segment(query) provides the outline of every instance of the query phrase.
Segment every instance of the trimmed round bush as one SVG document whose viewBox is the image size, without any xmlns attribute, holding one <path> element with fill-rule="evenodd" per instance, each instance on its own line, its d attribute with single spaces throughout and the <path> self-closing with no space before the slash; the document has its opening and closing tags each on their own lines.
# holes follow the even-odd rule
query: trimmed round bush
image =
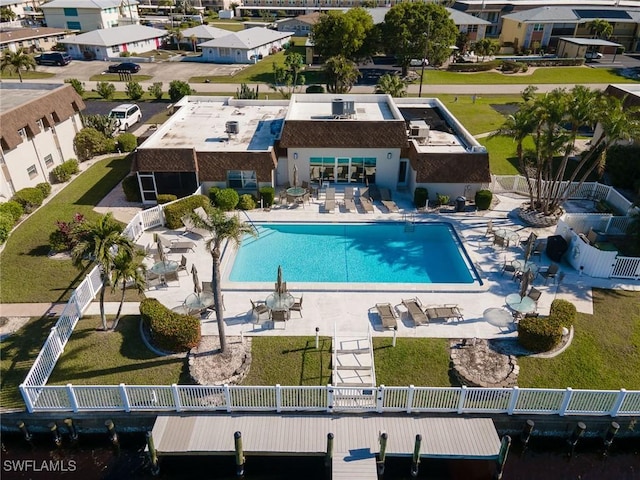
<svg viewBox="0 0 640 480">
<path fill-rule="evenodd" d="M 489 190 L 478 190 L 475 195 L 475 200 L 476 206 L 478 210 L 486 210 L 490 207 L 492 200 L 492 192 Z"/>
<path fill-rule="evenodd" d="M 137 176 L 132 175 L 124 178 L 122 182 L 122 186 L 125 196 L 126 200 L 129 202 L 142 202 Z"/>
<path fill-rule="evenodd" d="M 0 212 L 0 244 L 3 244 L 7 239 L 15 223 L 11 214 L 7 212 Z"/>
<path fill-rule="evenodd" d="M 439 205 L 443 206 L 444 205 L 448 205 L 450 200 L 450 198 L 448 195 L 442 194 L 437 193 L 436 195 L 438 204 Z"/>
<path fill-rule="evenodd" d="M 177 196 L 173 194 L 158 194 L 157 197 L 157 203 L 160 204 L 164 204 L 172 202 L 176 200 L 177 200 Z"/>
<path fill-rule="evenodd" d="M 325 93 L 325 90 L 323 86 L 321 85 L 311 85 L 307 87 L 305 91 L 309 94 L 316 93 Z"/>
<path fill-rule="evenodd" d="M 210 187 L 208 193 L 208 195 L 212 205 L 217 206 L 217 196 L 221 189 L 218 187 Z"/>
<path fill-rule="evenodd" d="M 555 319 L 564 327 L 568 329 L 574 324 L 577 314 L 577 310 L 574 304 L 566 300 L 560 299 L 556 299 L 551 303 L 550 313 L 550 317 Z"/>
<path fill-rule="evenodd" d="M 122 152 L 131 152 L 137 148 L 137 139 L 134 134 L 125 132 L 120 134 L 116 138 L 116 142 L 118 150 Z"/>
<path fill-rule="evenodd" d="M 63 183 L 71 179 L 72 175 L 79 173 L 79 162 L 75 159 L 69 159 L 57 166 L 50 172 L 54 180 L 58 183 Z"/>
<path fill-rule="evenodd" d="M 251 194 L 244 194 L 239 197 L 239 200 L 237 206 L 239 210 L 251 210 L 255 208 L 256 208 L 256 202 L 254 198 Z"/>
<path fill-rule="evenodd" d="M 50 194 L 52 189 L 51 185 L 47 182 L 43 182 L 36 185 L 36 186 L 43 194 L 44 198 L 47 198 Z"/>
<path fill-rule="evenodd" d="M 65 251 L 69 249 L 68 241 L 68 237 L 63 231 L 59 230 L 54 230 L 49 236 L 49 245 L 51 250 L 55 252 L 61 252 Z"/>
<path fill-rule="evenodd" d="M 14 194 L 12 199 L 22 205 L 25 213 L 30 213 L 42 205 L 44 198 L 42 191 L 37 188 L 33 187 L 29 187 L 20 190 Z"/>
<path fill-rule="evenodd" d="M 263 187 L 259 190 L 260 196 L 260 197 L 263 201 L 263 206 L 265 207 L 269 207 L 273 205 L 275 196 L 275 189 L 272 187 Z"/>
<path fill-rule="evenodd" d="M 417 208 L 421 208 L 425 207 L 428 199 L 428 191 L 426 188 L 422 187 L 417 187 L 414 192 L 414 204 Z"/>
<path fill-rule="evenodd" d="M 521 319 L 518 324 L 518 341 L 523 347 L 532 352 L 542 352 L 549 351 L 559 344 L 562 338 L 562 325 L 559 320 L 551 317 L 526 317 Z"/>
<path fill-rule="evenodd" d="M 238 204 L 239 200 L 239 196 L 236 190 L 229 188 L 221 189 L 216 198 L 216 203 L 219 208 L 224 211 L 230 211 L 236 208 Z"/>
<path fill-rule="evenodd" d="M 190 214 L 195 208 L 202 207 L 206 210 L 212 205 L 207 196 L 202 195 L 194 195 L 183 198 L 176 202 L 170 204 L 163 208 L 163 212 L 165 217 L 165 222 L 168 229 L 178 229 L 184 227 L 181 218 L 185 215 Z"/>
<path fill-rule="evenodd" d="M 13 200 L 8 200 L 10 201 L 0 203 L 0 213 L 6 213 L 10 215 L 13 219 L 14 224 L 17 223 L 24 213 L 24 209 L 21 204 Z"/>
<path fill-rule="evenodd" d="M 140 311 L 141 317 L 146 326 L 150 330 L 152 343 L 160 349 L 171 352 L 185 352 L 198 345 L 201 338 L 200 320 L 192 316 L 177 314 L 164 306 L 158 300 L 151 298 L 146 298 L 140 304 Z"/>
</svg>

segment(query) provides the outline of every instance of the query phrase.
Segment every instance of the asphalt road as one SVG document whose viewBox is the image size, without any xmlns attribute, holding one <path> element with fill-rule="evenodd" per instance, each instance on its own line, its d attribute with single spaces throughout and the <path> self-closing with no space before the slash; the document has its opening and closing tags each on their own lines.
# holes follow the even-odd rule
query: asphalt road
<svg viewBox="0 0 640 480">
<path fill-rule="evenodd" d="M 82 113 L 85 115 L 96 115 L 94 114 L 108 115 L 113 108 L 124 103 L 132 103 L 134 102 L 118 101 L 105 101 L 89 100 L 85 102 L 86 108 Z M 156 102 L 148 102 L 140 102 L 139 105 L 142 111 L 142 123 L 153 116 L 165 110 L 170 103 L 164 101 Z"/>
</svg>

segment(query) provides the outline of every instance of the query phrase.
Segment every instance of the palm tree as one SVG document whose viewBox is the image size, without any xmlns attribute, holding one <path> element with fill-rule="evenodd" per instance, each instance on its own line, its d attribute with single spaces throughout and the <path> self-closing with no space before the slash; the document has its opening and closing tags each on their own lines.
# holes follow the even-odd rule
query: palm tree
<svg viewBox="0 0 640 480">
<path fill-rule="evenodd" d="M 36 63 L 33 56 L 26 52 L 22 47 L 13 52 L 10 50 L 6 50 L 2 58 L 0 67 L 2 71 L 9 70 L 9 72 L 16 72 L 18 75 L 21 83 L 23 82 L 22 71 L 35 70 L 36 68 Z"/>
<path fill-rule="evenodd" d="M 78 236 L 78 242 L 72 251 L 72 259 L 73 265 L 82 270 L 86 267 L 85 262 L 96 263 L 100 266 L 102 285 L 100 293 L 100 312 L 103 328 L 106 332 L 107 328 L 106 316 L 104 306 L 104 299 L 107 286 L 111 280 L 115 256 L 122 250 L 133 258 L 134 245 L 130 239 L 122 235 L 123 226 L 113 218 L 112 214 L 108 213 L 94 222 L 88 222 Z"/>
<path fill-rule="evenodd" d="M 611 23 L 606 20 L 597 18 L 587 24 L 595 38 L 602 38 L 607 39 L 612 35 L 613 31 L 613 27 Z"/>
<path fill-rule="evenodd" d="M 120 316 L 125 297 L 126 287 L 129 282 L 140 294 L 144 293 L 146 285 L 146 268 L 143 261 L 145 255 L 143 251 L 138 249 L 133 251 L 132 256 L 127 249 L 119 249 L 113 260 L 112 280 L 111 278 L 112 287 L 111 290 L 113 294 L 120 284 L 121 290 L 121 297 L 119 307 L 112 325 L 112 330 L 116 329 Z"/>
<path fill-rule="evenodd" d="M 226 340 L 222 304 L 220 263 L 221 255 L 221 247 L 224 242 L 232 242 L 239 245 L 244 234 L 256 235 L 256 231 L 250 224 L 240 221 L 238 217 L 234 216 L 228 216 L 222 211 L 212 207 L 208 212 L 207 218 L 201 218 L 197 215 L 193 214 L 192 218 L 196 225 L 205 229 L 211 233 L 212 237 L 205 243 L 211 254 L 213 262 L 212 283 L 216 316 L 217 320 L 221 353 L 226 352 Z"/>
<path fill-rule="evenodd" d="M 385 74 L 380 77 L 377 83 L 374 93 L 379 94 L 387 94 L 393 97 L 405 97 L 407 94 L 406 87 L 406 83 L 401 77 L 397 75 Z"/>
<path fill-rule="evenodd" d="M 349 92 L 361 74 L 354 62 L 340 55 L 328 58 L 325 64 L 325 71 L 327 91 L 330 93 L 344 94 Z"/>
</svg>

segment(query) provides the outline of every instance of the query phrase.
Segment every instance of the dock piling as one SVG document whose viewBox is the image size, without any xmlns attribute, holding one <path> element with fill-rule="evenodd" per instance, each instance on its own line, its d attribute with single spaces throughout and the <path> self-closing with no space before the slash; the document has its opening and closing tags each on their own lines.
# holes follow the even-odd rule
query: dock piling
<svg viewBox="0 0 640 480">
<path fill-rule="evenodd" d="M 71 418 L 65 418 L 64 422 L 66 426 L 69 431 L 70 437 L 73 442 L 76 442 L 78 439 L 78 432 Z"/>
<path fill-rule="evenodd" d="M 501 441 L 501 445 L 498 458 L 497 463 L 498 468 L 495 476 L 496 480 L 501 480 L 503 476 L 504 468 L 507 458 L 509 450 L 511 443 L 511 438 L 509 435 L 505 435 Z"/>
<path fill-rule="evenodd" d="M 419 472 L 420 454 L 422 436 L 418 433 L 415 438 L 414 452 L 413 453 L 411 469 L 410 473 L 412 478 L 416 478 Z"/>
<path fill-rule="evenodd" d="M 22 421 L 18 421 L 17 423 L 17 427 L 19 428 L 22 433 L 24 438 L 27 442 L 31 442 L 32 438 L 33 438 L 31 433 L 28 430 L 24 422 Z"/>
<path fill-rule="evenodd" d="M 523 448 L 522 453 L 523 451 L 523 454 L 527 447 L 535 425 L 535 422 L 530 419 L 526 421 L 521 437 Z"/>
<path fill-rule="evenodd" d="M 579 440 L 584 434 L 586 430 L 586 425 L 582 422 L 578 422 L 568 441 L 570 448 L 569 457 L 573 456 L 576 446 Z"/>
<path fill-rule="evenodd" d="M 379 439 L 380 445 L 380 451 L 377 463 L 377 471 L 379 476 L 384 475 L 385 467 L 385 461 L 388 435 L 386 432 L 382 432 Z"/>
<path fill-rule="evenodd" d="M 236 431 L 234 434 L 235 456 L 236 468 L 236 477 L 244 477 L 245 460 L 242 443 L 242 435 L 240 431 Z"/>
<path fill-rule="evenodd" d="M 333 452 L 334 434 L 330 432 L 330 433 L 327 434 L 327 446 L 325 458 L 325 467 L 330 470 L 332 464 Z"/>
<path fill-rule="evenodd" d="M 107 429 L 109 434 L 109 438 L 112 444 L 112 445 L 117 447 L 119 446 L 119 442 L 118 435 L 115 429 L 115 426 L 112 420 L 105 420 L 105 425 Z"/>
<path fill-rule="evenodd" d="M 604 441 L 604 447 L 603 456 L 607 456 L 614 439 L 620 428 L 620 426 L 616 421 L 612 421 L 609 428 L 605 434 Z"/>
<path fill-rule="evenodd" d="M 60 447 L 62 443 L 62 438 L 55 422 L 50 422 L 48 426 L 52 434 L 53 439 L 56 446 Z"/>
<path fill-rule="evenodd" d="M 157 476 L 160 472 L 159 465 L 157 454 L 154 443 L 152 433 L 151 431 L 146 431 L 146 438 L 151 466 L 151 472 L 153 476 Z"/>
</svg>

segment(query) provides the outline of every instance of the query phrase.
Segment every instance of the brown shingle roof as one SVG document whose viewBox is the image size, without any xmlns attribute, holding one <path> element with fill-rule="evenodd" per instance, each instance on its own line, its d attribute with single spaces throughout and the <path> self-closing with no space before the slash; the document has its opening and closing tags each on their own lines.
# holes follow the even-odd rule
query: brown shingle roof
<svg viewBox="0 0 640 480">
<path fill-rule="evenodd" d="M 155 172 L 192 172 L 197 171 L 197 166 L 195 150 L 186 148 L 164 149 L 159 148 L 157 149 L 141 149 L 137 150 L 132 167 L 132 171 Z"/>
<path fill-rule="evenodd" d="M 3 141 L 4 147 L 10 150 L 18 146 L 23 140 L 18 131 L 23 128 L 27 128 L 29 134 L 35 135 L 41 132 L 37 124 L 37 120 L 44 119 L 45 126 L 52 126 L 65 121 L 76 113 L 84 109 L 85 105 L 82 99 L 76 92 L 71 85 L 64 85 L 44 95 L 4 112 L 0 116 L 0 135 Z M 10 94 L 10 90 L 5 90 L 2 95 Z"/>
<path fill-rule="evenodd" d="M 199 181 L 211 181 L 222 182 L 227 180 L 227 170 L 248 170 L 256 172 L 258 182 L 271 182 L 271 173 L 276 164 L 276 158 L 272 152 L 197 152 L 197 159 L 199 170 Z"/>
<path fill-rule="evenodd" d="M 411 166 L 416 172 L 416 183 L 486 183 L 491 182 L 488 153 L 420 153 L 411 148 L 409 156 Z"/>
<path fill-rule="evenodd" d="M 398 148 L 406 145 L 407 139 L 404 121 L 368 121 L 357 122 L 349 120 L 321 120 L 289 121 L 285 122 L 280 141 L 280 146 L 284 148 L 368 148 Z"/>
<path fill-rule="evenodd" d="M 3 44 L 26 39 L 42 38 L 52 36 L 63 35 L 67 32 L 65 29 L 44 27 L 37 28 L 24 28 L 0 32 L 0 44 Z"/>
</svg>

